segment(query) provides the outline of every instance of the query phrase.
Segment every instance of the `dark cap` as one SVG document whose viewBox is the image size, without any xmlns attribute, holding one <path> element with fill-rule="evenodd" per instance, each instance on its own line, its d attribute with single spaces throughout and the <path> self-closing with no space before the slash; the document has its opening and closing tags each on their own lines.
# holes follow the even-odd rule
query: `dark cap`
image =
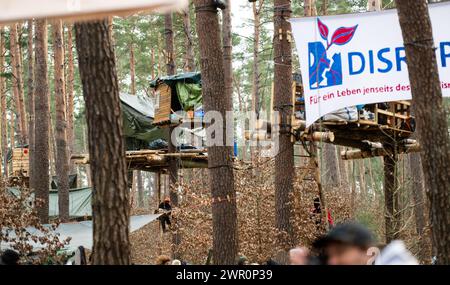
<svg viewBox="0 0 450 285">
<path fill-rule="evenodd" d="M 8 249 L 7 251 L 6 249 L 0 257 L 0 264 L 5 265 L 16 265 L 18 262 L 20 258 L 19 254 L 16 251 Z"/>
<path fill-rule="evenodd" d="M 314 247 L 319 249 L 327 246 L 332 243 L 338 243 L 356 246 L 366 248 L 373 246 L 375 242 L 374 238 L 371 232 L 365 227 L 359 224 L 355 223 L 346 223 L 344 224 L 340 224 L 335 227 L 331 230 L 325 235 L 316 240 L 313 244 Z"/>
</svg>

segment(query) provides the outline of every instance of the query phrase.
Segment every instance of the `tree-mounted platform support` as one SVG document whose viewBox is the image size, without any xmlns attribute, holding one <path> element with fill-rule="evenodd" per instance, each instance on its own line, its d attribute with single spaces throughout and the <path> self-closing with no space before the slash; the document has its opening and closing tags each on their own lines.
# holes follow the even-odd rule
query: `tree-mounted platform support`
<svg viewBox="0 0 450 285">
<path fill-rule="evenodd" d="M 208 162 L 208 158 L 206 150 L 187 150 L 182 152 L 170 153 L 164 150 L 142 150 L 138 151 L 126 151 L 126 159 L 128 170 L 138 170 L 152 172 L 165 172 L 169 166 L 170 159 L 178 159 L 180 168 L 207 168 Z M 89 155 L 85 154 L 74 154 L 71 158 L 72 163 L 77 164 L 90 164 Z"/>
<path fill-rule="evenodd" d="M 420 145 L 414 140 L 409 139 L 414 132 L 415 128 L 414 118 L 411 114 L 411 103 L 408 101 L 397 101 L 386 103 L 377 103 L 364 106 L 364 110 L 358 110 L 357 116 L 351 120 L 322 120 L 306 128 L 306 123 L 304 119 L 305 109 L 303 89 L 301 84 L 298 80 L 293 82 L 293 106 L 292 127 L 295 140 L 314 140 L 309 138 L 315 134 L 320 133 L 320 142 L 335 144 L 360 150 L 350 150 L 342 154 L 344 159 L 354 159 L 378 156 L 384 156 L 391 152 L 384 148 L 388 145 L 394 145 L 394 151 L 397 153 L 403 153 L 416 152 L 420 151 Z"/>
</svg>

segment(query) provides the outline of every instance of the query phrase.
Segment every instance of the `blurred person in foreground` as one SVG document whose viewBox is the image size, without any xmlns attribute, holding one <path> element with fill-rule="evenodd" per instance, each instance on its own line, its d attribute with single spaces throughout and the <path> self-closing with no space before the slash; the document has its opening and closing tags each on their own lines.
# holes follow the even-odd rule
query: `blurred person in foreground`
<svg viewBox="0 0 450 285">
<path fill-rule="evenodd" d="M 369 253 L 369 249 L 375 246 L 375 241 L 371 232 L 361 225 L 354 223 L 346 223 L 344 224 L 339 224 L 323 236 L 319 238 L 313 243 L 313 247 L 319 255 L 321 262 L 330 265 L 368 265 L 373 263 L 373 256 Z"/>
<path fill-rule="evenodd" d="M 310 253 L 308 249 L 304 247 L 298 247 L 291 249 L 289 252 L 289 264 L 292 265 L 305 265 L 309 264 Z"/>
<path fill-rule="evenodd" d="M 375 240 L 371 232 L 365 227 L 356 223 L 345 223 L 337 226 L 331 230 L 325 235 L 315 241 L 313 246 L 319 257 L 318 258 L 322 264 L 335 265 L 392 265 L 396 264 L 401 265 L 411 265 L 418 264 L 417 261 L 407 249 L 402 241 L 395 241 L 384 247 L 380 254 L 380 249 L 376 247 Z"/>
<path fill-rule="evenodd" d="M 6 249 L 0 256 L 0 265 L 18 265 L 19 263 L 20 258 L 19 254 L 15 251 L 14 250 Z"/>
</svg>

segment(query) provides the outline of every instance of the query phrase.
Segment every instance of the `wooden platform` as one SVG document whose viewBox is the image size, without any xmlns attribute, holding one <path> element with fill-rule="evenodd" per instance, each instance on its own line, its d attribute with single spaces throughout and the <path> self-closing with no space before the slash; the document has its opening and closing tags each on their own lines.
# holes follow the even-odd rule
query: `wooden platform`
<svg viewBox="0 0 450 285">
<path fill-rule="evenodd" d="M 385 103 L 370 104 L 364 106 L 365 111 L 370 113 L 370 119 L 366 116 L 362 116 L 362 112 L 358 110 L 358 117 L 353 121 L 320 121 L 306 129 L 306 125 L 304 119 L 295 118 L 295 112 L 304 112 L 303 88 L 300 82 L 293 82 L 293 105 L 292 128 L 295 135 L 295 140 L 302 140 L 315 141 L 313 134 L 322 134 L 323 139 L 319 140 L 324 142 L 358 149 L 362 151 L 361 157 L 355 156 L 346 159 L 363 158 L 367 156 L 376 156 L 393 151 L 400 153 L 407 152 L 419 151 L 420 147 L 416 141 L 413 148 L 411 143 L 405 143 L 414 134 L 414 118 L 411 114 L 411 103 L 408 101 L 396 101 Z M 378 144 L 378 149 L 374 151 L 374 144 Z M 333 136 L 332 140 L 326 139 Z"/>
<path fill-rule="evenodd" d="M 208 164 L 208 158 L 206 150 L 187 150 L 175 153 L 168 153 L 167 150 L 142 150 L 138 151 L 130 151 L 126 152 L 126 161 L 129 170 L 139 170 L 151 172 L 165 171 L 168 168 L 170 159 L 176 159 L 179 163 L 179 168 L 207 168 Z M 76 154 L 71 156 L 71 161 L 76 164 L 88 164 L 90 163 L 88 154 Z"/>
</svg>

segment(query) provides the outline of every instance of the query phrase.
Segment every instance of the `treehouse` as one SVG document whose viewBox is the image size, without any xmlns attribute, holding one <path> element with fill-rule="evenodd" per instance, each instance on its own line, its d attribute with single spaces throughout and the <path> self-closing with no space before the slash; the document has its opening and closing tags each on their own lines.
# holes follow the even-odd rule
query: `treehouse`
<svg viewBox="0 0 450 285">
<path fill-rule="evenodd" d="M 19 147 L 8 150 L 7 158 L 9 173 L 8 172 L 9 180 L 9 184 L 14 185 L 19 185 L 23 183 L 28 183 L 29 175 L 29 151 L 28 146 L 22 146 L 24 147 Z"/>
<path fill-rule="evenodd" d="M 201 77 L 200 73 L 194 72 L 186 73 L 159 78 L 151 82 L 150 85 L 155 91 L 156 96 L 155 107 L 155 116 L 153 124 L 162 128 L 168 127 L 182 123 L 182 118 L 195 119 L 201 122 L 201 118 L 203 117 L 202 96 L 201 83 Z"/>
<path fill-rule="evenodd" d="M 120 97 L 123 121 L 123 128 L 126 145 L 126 157 L 127 165 L 130 170 L 138 170 L 154 172 L 165 172 L 171 159 L 177 159 L 180 168 L 203 168 L 207 166 L 207 158 L 206 151 L 203 147 L 204 136 L 204 130 L 202 126 L 195 128 L 180 126 L 186 118 L 194 118 L 194 110 L 201 112 L 201 90 L 199 73 L 187 73 L 155 80 L 150 84 L 156 91 L 155 98 L 137 95 L 132 95 L 121 93 Z M 179 126 L 180 131 L 177 135 L 176 152 L 170 153 L 168 149 L 169 131 L 169 126 Z M 71 157 L 73 164 L 89 164 L 89 156 L 85 154 L 76 154 Z"/>
<path fill-rule="evenodd" d="M 7 157 L 7 160 L 9 168 L 9 174 L 8 172 L 9 182 L 8 180 L 10 186 L 15 186 L 28 185 L 29 181 L 29 155 L 30 155 L 28 146 L 22 146 L 24 147 L 19 147 L 9 150 Z M 69 175 L 69 189 L 77 189 L 77 175 L 75 174 L 73 175 Z M 53 175 L 50 187 L 53 190 L 57 191 L 57 177 Z"/>
</svg>

